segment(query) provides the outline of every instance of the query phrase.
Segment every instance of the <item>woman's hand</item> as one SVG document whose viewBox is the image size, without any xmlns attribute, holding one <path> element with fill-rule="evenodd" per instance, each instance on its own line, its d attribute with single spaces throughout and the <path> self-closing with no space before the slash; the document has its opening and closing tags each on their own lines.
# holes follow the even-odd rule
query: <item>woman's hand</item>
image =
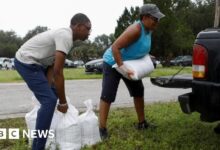
<svg viewBox="0 0 220 150">
<path fill-rule="evenodd" d="M 126 65 L 122 64 L 124 65 L 121 65 L 118 69 L 120 70 L 118 71 L 122 73 L 120 74 L 126 75 L 124 76 L 131 80 L 133 78 L 130 76 L 134 75 L 134 72 L 126 67 Z"/>
</svg>

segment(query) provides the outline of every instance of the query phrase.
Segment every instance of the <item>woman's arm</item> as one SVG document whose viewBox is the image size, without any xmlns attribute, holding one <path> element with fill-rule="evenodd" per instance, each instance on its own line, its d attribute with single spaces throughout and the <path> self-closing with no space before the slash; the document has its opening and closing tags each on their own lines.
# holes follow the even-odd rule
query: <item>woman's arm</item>
<svg viewBox="0 0 220 150">
<path fill-rule="evenodd" d="M 141 28 L 140 24 L 133 24 L 129 26 L 116 40 L 112 45 L 112 48 L 113 56 L 116 62 L 119 67 L 122 65 L 123 65 L 123 61 L 121 57 L 120 49 L 124 48 L 135 42 L 139 37 L 141 33 Z"/>
</svg>

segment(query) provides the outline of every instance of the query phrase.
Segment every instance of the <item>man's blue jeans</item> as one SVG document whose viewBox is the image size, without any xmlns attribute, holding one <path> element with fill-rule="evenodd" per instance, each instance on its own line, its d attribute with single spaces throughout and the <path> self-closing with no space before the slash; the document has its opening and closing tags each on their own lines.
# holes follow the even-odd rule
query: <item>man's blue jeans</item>
<svg viewBox="0 0 220 150">
<path fill-rule="evenodd" d="M 50 128 L 51 123 L 54 111 L 56 106 L 57 100 L 57 96 L 54 88 L 52 88 L 51 84 L 50 86 L 47 79 L 46 74 L 47 69 L 39 65 L 33 64 L 25 64 L 15 59 L 14 63 L 17 71 L 22 77 L 27 84 L 30 89 L 38 100 L 40 102 L 41 106 L 39 110 L 37 115 L 36 126 L 36 130 L 41 131 L 49 130 Z M 32 150 L 44 150 L 47 138 L 34 138 L 32 148 Z"/>
</svg>

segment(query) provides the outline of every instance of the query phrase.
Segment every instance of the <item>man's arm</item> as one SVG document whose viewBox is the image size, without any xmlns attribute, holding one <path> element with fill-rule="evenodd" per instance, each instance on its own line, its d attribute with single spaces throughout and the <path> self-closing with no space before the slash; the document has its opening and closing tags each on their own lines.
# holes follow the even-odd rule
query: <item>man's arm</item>
<svg viewBox="0 0 220 150">
<path fill-rule="evenodd" d="M 65 91 L 64 80 L 63 69 L 65 61 L 66 54 L 60 51 L 56 51 L 55 54 L 55 61 L 53 69 L 54 78 L 54 82 L 56 89 L 57 94 L 59 99 L 58 110 L 64 113 L 68 112 L 67 111 L 68 107 L 66 100 Z"/>
</svg>

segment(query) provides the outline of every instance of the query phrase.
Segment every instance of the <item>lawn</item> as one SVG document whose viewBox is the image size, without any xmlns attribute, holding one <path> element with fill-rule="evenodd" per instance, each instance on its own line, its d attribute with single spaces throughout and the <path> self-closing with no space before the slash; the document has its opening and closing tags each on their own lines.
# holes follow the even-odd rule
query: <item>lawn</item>
<svg viewBox="0 0 220 150">
<path fill-rule="evenodd" d="M 70 80 L 85 79 L 99 79 L 103 76 L 100 74 L 87 74 L 85 73 L 83 68 L 67 68 L 69 69 L 64 69 L 64 75 L 66 80 Z M 23 80 L 19 74 L 18 74 L 16 70 L 0 70 L 0 83 L 11 82 L 23 82 Z"/>
<path fill-rule="evenodd" d="M 148 120 L 158 126 L 156 129 L 150 128 L 146 130 L 139 131 L 134 128 L 134 123 L 137 122 L 136 115 L 134 108 L 119 108 L 111 109 L 109 119 L 108 125 L 110 134 L 110 138 L 106 141 L 97 144 L 92 147 L 84 147 L 83 150 L 95 150 L 93 149 L 104 150 L 110 149 L 113 150 L 215 150 L 219 149 L 219 143 L 220 135 L 213 134 L 213 128 L 217 123 L 206 123 L 199 121 L 199 113 L 194 113 L 190 115 L 183 114 L 180 109 L 178 102 L 171 102 L 169 103 L 159 103 L 148 105 L 146 107 L 146 116 Z M 24 150 L 28 149 L 26 144 L 27 139 L 21 139 L 17 140 L 0 140 L 0 149 L 19 150 Z M 19 118 L 13 119 L 0 120 L 0 128 L 17 128 L 24 129 L 26 128 L 24 118 Z"/>
<path fill-rule="evenodd" d="M 102 78 L 102 74 L 87 74 L 84 72 L 84 68 L 74 68 L 70 69 L 64 69 L 64 75 L 66 80 L 70 80 L 87 79 L 100 79 Z M 23 82 L 22 78 L 20 76 L 17 72 L 16 70 L 0 70 L 0 83 L 11 82 Z M 168 67 L 162 68 L 164 67 L 159 67 L 155 69 L 149 76 L 154 76 L 152 77 L 161 76 L 172 75 L 179 71 L 182 68 L 180 67 Z M 185 67 L 180 73 L 180 74 L 185 73 L 191 73 L 191 67 Z"/>
</svg>

